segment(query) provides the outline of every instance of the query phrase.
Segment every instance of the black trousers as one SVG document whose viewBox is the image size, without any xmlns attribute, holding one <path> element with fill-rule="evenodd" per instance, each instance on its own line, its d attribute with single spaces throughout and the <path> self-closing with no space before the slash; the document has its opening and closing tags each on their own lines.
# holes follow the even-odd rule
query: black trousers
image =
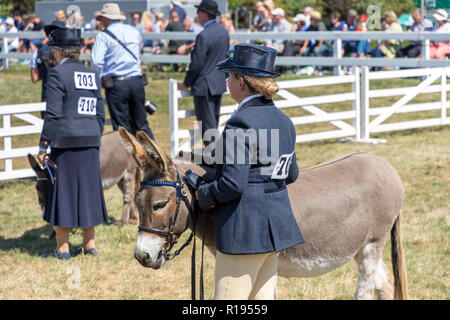
<svg viewBox="0 0 450 320">
<path fill-rule="evenodd" d="M 418 56 L 421 52 L 422 47 L 419 43 L 419 45 L 410 45 L 406 47 L 401 48 L 396 51 L 396 56 L 399 57 L 404 58 L 402 57 L 414 58 L 418 57 Z"/>
<path fill-rule="evenodd" d="M 114 85 L 112 88 L 106 89 L 106 99 L 108 104 L 112 125 L 115 132 L 120 125 L 129 132 L 135 135 L 137 131 L 144 131 L 153 140 L 155 139 L 147 121 L 147 115 L 145 107 L 145 91 L 140 76 L 122 80 L 114 79 Z"/>
<path fill-rule="evenodd" d="M 213 96 L 208 94 L 207 96 L 194 96 L 194 102 L 197 121 L 201 121 L 202 127 L 202 138 L 206 130 L 211 129 L 217 129 L 218 127 L 220 111 L 221 104 L 221 100 L 222 96 L 218 95 Z M 207 141 L 203 140 L 206 147 L 212 141 Z"/>
</svg>

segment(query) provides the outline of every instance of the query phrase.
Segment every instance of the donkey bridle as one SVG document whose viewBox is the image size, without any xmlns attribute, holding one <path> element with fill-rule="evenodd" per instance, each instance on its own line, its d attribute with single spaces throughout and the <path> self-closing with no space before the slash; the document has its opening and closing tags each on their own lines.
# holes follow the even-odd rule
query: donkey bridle
<svg viewBox="0 0 450 320">
<path fill-rule="evenodd" d="M 174 216 L 170 218 L 169 223 L 168 231 L 166 231 L 150 227 L 139 225 L 137 230 L 159 235 L 160 236 L 165 237 L 165 242 L 162 247 L 161 253 L 165 258 L 167 260 L 171 260 L 177 256 L 185 247 L 189 245 L 195 233 L 195 230 L 191 232 L 190 236 L 182 246 L 172 254 L 170 252 L 173 247 L 178 241 L 178 236 L 175 235 L 173 231 L 175 225 L 179 214 L 181 199 L 185 204 L 189 211 L 189 216 L 192 222 L 194 220 L 195 216 L 192 205 L 187 197 L 188 193 L 180 178 L 179 174 L 177 169 L 177 179 L 175 182 L 160 180 L 141 181 L 140 186 L 167 186 L 174 187 L 177 193 L 176 202 L 176 207 Z"/>
<path fill-rule="evenodd" d="M 161 253 L 167 261 L 171 260 L 181 253 L 182 250 L 189 245 L 194 237 L 194 241 L 191 259 L 191 294 L 192 300 L 196 300 L 195 287 L 195 240 L 194 235 L 195 237 L 196 216 L 192 207 L 192 205 L 187 197 L 187 191 L 182 182 L 177 169 L 177 180 L 174 182 L 159 180 L 142 181 L 140 186 L 167 186 L 174 187 L 177 193 L 175 214 L 173 220 L 170 217 L 168 231 L 164 231 L 159 229 L 139 225 L 137 230 L 159 235 L 165 237 L 165 242 L 162 247 Z M 172 254 L 169 253 L 178 240 L 178 237 L 172 232 L 178 216 L 181 200 L 183 200 L 187 207 L 189 212 L 189 217 L 193 225 L 193 230 L 184 244 Z M 199 286 L 200 294 L 200 300 L 204 300 L 203 262 L 203 258 L 205 239 L 205 213 L 203 216 L 203 235 L 201 261 L 200 282 Z"/>
</svg>

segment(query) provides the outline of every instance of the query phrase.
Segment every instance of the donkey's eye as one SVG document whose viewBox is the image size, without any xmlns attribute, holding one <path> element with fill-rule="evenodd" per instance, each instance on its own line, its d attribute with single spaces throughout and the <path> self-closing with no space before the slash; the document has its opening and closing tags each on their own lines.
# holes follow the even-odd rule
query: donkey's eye
<svg viewBox="0 0 450 320">
<path fill-rule="evenodd" d="M 155 211 L 159 210 L 165 207 L 169 201 L 170 200 L 164 200 L 166 201 L 161 201 L 156 203 L 155 205 L 154 203 L 153 210 Z"/>
</svg>

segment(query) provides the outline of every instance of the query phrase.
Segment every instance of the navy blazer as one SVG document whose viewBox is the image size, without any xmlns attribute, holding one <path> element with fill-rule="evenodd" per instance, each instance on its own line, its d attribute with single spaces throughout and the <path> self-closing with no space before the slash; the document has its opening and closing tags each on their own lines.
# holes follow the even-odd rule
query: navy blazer
<svg viewBox="0 0 450 320">
<path fill-rule="evenodd" d="M 295 181 L 298 177 L 299 171 L 295 155 L 296 132 L 291 120 L 275 106 L 272 100 L 268 100 L 262 97 L 257 97 L 243 104 L 229 120 L 215 149 L 215 155 L 223 149 L 223 164 L 215 164 L 216 176 L 214 181 L 200 185 L 198 198 L 200 207 L 203 210 L 213 209 L 216 235 L 216 246 L 219 251 L 226 254 L 254 254 L 280 251 L 304 242 L 303 238 L 291 208 L 286 185 Z M 271 129 L 278 129 L 278 141 L 274 141 L 273 145 L 279 148 L 278 156 L 293 154 L 290 167 L 285 167 L 287 176 L 283 179 L 272 179 L 272 175 L 274 164 L 279 159 L 272 159 L 271 164 L 264 160 L 264 155 L 273 156 L 271 136 Z M 233 136 L 240 128 L 249 133 L 252 128 L 257 136 L 257 146 L 256 159 L 250 162 L 251 150 L 255 150 L 255 143 L 250 139 L 240 140 L 243 147 L 239 147 L 239 139 Z M 264 133 L 261 129 L 267 129 L 267 152 L 259 149 L 261 138 Z M 237 149 L 245 152 L 245 161 L 239 160 Z M 234 155 L 234 159 L 227 159 L 230 155 Z"/>
<path fill-rule="evenodd" d="M 98 147 L 101 143 L 101 137 L 104 129 L 105 115 L 103 100 L 101 93 L 101 86 L 98 73 L 94 70 L 86 67 L 77 59 L 67 59 L 61 64 L 52 68 L 48 73 L 47 84 L 47 99 L 46 112 L 39 146 L 41 150 L 45 150 L 50 146 L 54 148 L 93 147 Z"/>
<path fill-rule="evenodd" d="M 197 35 L 193 52 L 191 54 L 191 62 L 183 83 L 188 87 L 191 87 L 191 92 L 193 96 L 221 95 L 226 92 L 225 73 L 217 70 L 216 65 L 219 62 L 226 59 L 228 55 L 229 41 L 229 37 L 228 33 L 221 24 L 214 22 L 205 27 L 204 30 Z"/>
</svg>

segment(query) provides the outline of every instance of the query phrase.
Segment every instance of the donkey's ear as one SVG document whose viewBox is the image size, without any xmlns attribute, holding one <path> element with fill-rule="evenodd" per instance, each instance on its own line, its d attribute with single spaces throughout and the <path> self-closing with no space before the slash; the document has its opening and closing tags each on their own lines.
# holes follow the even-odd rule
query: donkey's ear
<svg viewBox="0 0 450 320">
<path fill-rule="evenodd" d="M 32 169 L 34 170 L 36 174 L 38 174 L 44 171 L 44 168 L 40 165 L 38 159 L 37 161 L 36 157 L 29 153 L 28 152 L 27 156 L 29 163 Z"/>
<path fill-rule="evenodd" d="M 171 160 L 159 146 L 151 139 L 148 136 L 144 131 L 138 131 L 136 135 L 137 138 L 141 143 L 148 156 L 153 159 L 156 163 L 158 167 L 157 168 L 162 172 L 173 172 L 173 164 Z"/>
<path fill-rule="evenodd" d="M 158 168 L 157 163 L 147 155 L 141 143 L 137 141 L 135 137 L 122 127 L 120 125 L 118 130 L 123 144 L 129 153 L 133 155 L 140 167 L 145 167 L 150 166 Z"/>
</svg>

